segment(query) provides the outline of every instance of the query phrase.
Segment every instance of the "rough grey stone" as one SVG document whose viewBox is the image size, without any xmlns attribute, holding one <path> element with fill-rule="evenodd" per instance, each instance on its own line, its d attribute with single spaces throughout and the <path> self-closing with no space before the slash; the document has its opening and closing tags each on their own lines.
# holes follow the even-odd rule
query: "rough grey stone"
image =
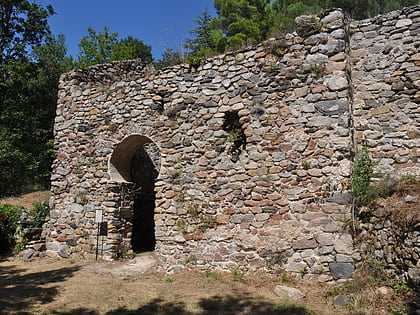
<svg viewBox="0 0 420 315">
<path fill-rule="evenodd" d="M 335 307 L 344 307 L 348 306 L 351 302 L 351 298 L 348 296 L 344 295 L 340 295 L 335 298 L 333 303 Z"/>
<path fill-rule="evenodd" d="M 415 287 L 417 291 L 420 291 L 420 268 L 409 268 L 408 272 L 407 273 L 409 282 Z"/>
<path fill-rule="evenodd" d="M 275 294 L 281 298 L 284 299 L 294 300 L 298 300 L 304 298 L 305 296 L 303 292 L 295 288 L 285 286 L 281 285 L 276 285 L 276 286 L 274 289 Z"/>
<path fill-rule="evenodd" d="M 25 262 L 27 262 L 31 261 L 35 254 L 36 253 L 35 250 L 31 249 L 27 249 L 22 252 L 22 257 Z"/>
<path fill-rule="evenodd" d="M 334 279 L 346 279 L 351 278 L 352 275 L 354 271 L 354 265 L 351 263 L 337 262 L 333 262 L 329 264 L 330 271 Z"/>
<path fill-rule="evenodd" d="M 293 244 L 293 248 L 298 250 L 305 249 L 312 249 L 317 247 L 318 245 L 315 239 L 305 239 L 307 240 L 303 240 L 296 242 L 297 243 Z"/>
<path fill-rule="evenodd" d="M 325 101 L 322 101 L 315 103 L 315 107 L 317 111 L 324 115 L 332 116 L 333 115 L 340 115 L 345 113 L 348 112 L 348 104 L 346 101 L 336 100 L 329 100 Z"/>
<path fill-rule="evenodd" d="M 327 197 L 326 201 L 329 202 L 336 203 L 342 205 L 347 205 L 351 203 L 351 194 L 348 192 L 335 192 L 328 197 Z"/>
<path fill-rule="evenodd" d="M 331 91 L 340 91 L 348 88 L 348 85 L 349 83 L 346 77 L 337 75 L 334 75 L 326 79 L 326 84 Z"/>
<path fill-rule="evenodd" d="M 317 17 L 313 16 L 306 15 L 304 16 L 300 16 L 295 18 L 296 31 L 299 36 L 305 37 L 315 33 L 317 30 L 316 23 L 317 23 L 319 19 Z"/>
</svg>

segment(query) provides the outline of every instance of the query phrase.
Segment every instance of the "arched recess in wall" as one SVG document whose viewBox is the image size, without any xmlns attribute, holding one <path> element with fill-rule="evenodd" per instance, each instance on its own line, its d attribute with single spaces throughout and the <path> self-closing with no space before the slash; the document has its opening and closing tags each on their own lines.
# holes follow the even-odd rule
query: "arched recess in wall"
<svg viewBox="0 0 420 315">
<path fill-rule="evenodd" d="M 134 183 L 133 195 L 133 217 L 129 220 L 132 224 L 131 245 L 133 251 L 137 252 L 150 251 L 155 249 L 156 242 L 155 237 L 154 211 L 156 198 L 154 189 L 155 187 L 155 181 L 158 175 L 160 166 L 160 154 L 159 149 L 154 142 L 146 136 L 140 135 L 130 135 L 117 145 L 113 152 L 109 161 L 109 171 L 111 180 L 121 182 L 129 182 Z"/>
</svg>

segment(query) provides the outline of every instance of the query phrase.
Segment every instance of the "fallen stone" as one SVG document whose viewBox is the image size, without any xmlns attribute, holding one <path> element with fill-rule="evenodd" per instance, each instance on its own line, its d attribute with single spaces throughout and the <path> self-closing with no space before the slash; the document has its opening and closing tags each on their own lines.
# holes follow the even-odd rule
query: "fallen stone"
<svg viewBox="0 0 420 315">
<path fill-rule="evenodd" d="M 285 286 L 281 285 L 277 285 L 274 289 L 275 294 L 281 298 L 284 299 L 294 300 L 298 300 L 304 298 L 305 296 L 301 291 L 295 288 Z"/>
<path fill-rule="evenodd" d="M 22 257 L 25 262 L 27 262 L 31 261 L 34 256 L 35 252 L 33 249 L 27 249 L 22 252 Z"/>
<path fill-rule="evenodd" d="M 348 306 L 351 301 L 351 298 L 347 296 L 343 295 L 341 295 L 336 297 L 333 303 L 335 307 L 344 307 Z"/>
<path fill-rule="evenodd" d="M 333 262 L 329 264 L 330 270 L 331 273 L 335 280 L 336 279 L 347 279 L 351 277 L 354 271 L 354 267 L 353 263 L 335 262 Z"/>
<path fill-rule="evenodd" d="M 377 293 L 384 296 L 389 296 L 392 292 L 392 290 L 388 287 L 383 286 L 381 287 L 380 287 L 375 290 L 376 292 Z"/>
<path fill-rule="evenodd" d="M 407 275 L 408 277 L 408 281 L 411 285 L 415 287 L 417 291 L 420 291 L 420 268 L 409 268 Z"/>
</svg>

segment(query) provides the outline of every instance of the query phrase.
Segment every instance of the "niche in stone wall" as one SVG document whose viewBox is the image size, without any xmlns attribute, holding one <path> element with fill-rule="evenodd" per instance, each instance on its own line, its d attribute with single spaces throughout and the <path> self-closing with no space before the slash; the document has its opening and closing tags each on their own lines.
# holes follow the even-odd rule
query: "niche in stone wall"
<svg viewBox="0 0 420 315">
<path fill-rule="evenodd" d="M 160 166 L 160 155 L 158 147 L 147 137 L 140 135 L 131 135 L 123 140 L 115 149 L 110 159 L 109 169 L 111 180 L 123 182 L 130 182 L 134 184 L 131 194 L 133 203 L 133 213 L 132 217 L 128 219 L 132 224 L 131 243 L 132 250 L 136 252 L 150 251 L 155 249 L 156 240 L 155 235 L 154 213 L 156 196 L 155 195 L 155 181 L 158 175 Z"/>
<path fill-rule="evenodd" d="M 239 118 L 238 112 L 234 111 L 230 111 L 225 113 L 224 122 L 222 127 L 228 134 L 227 141 L 230 145 L 228 148 L 228 152 L 231 156 L 232 161 L 237 161 L 241 152 L 246 146 L 246 137 L 243 130 L 242 125 Z"/>
</svg>

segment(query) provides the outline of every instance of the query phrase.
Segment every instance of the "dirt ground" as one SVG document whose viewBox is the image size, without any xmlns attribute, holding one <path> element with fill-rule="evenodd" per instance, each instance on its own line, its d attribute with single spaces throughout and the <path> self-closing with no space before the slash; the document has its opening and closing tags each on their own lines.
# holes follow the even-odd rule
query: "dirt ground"
<svg viewBox="0 0 420 315">
<path fill-rule="evenodd" d="M 109 274 L 99 274 L 95 271 L 97 263 L 93 261 L 54 260 L 41 257 L 28 263 L 16 257 L 9 257 L 0 259 L 0 314 L 154 314 L 283 314 L 298 315 L 321 314 L 345 314 L 346 312 L 334 309 L 331 301 L 324 296 L 328 286 L 312 282 L 293 281 L 282 284 L 298 288 L 306 294 L 305 298 L 295 302 L 283 301 L 273 292 L 275 285 L 283 283 L 277 277 L 263 275 L 245 275 L 241 281 L 235 281 L 230 273 L 206 273 L 198 271 L 184 271 L 170 275 L 154 272 L 135 278 L 123 280 L 116 278 Z"/>
<path fill-rule="evenodd" d="M 35 191 L 37 192 L 33 192 L 17 197 L 11 197 L 0 199 L 0 204 L 7 204 L 24 207 L 27 211 L 32 209 L 35 202 L 48 201 L 50 197 L 50 192 L 48 191 Z"/>
</svg>

